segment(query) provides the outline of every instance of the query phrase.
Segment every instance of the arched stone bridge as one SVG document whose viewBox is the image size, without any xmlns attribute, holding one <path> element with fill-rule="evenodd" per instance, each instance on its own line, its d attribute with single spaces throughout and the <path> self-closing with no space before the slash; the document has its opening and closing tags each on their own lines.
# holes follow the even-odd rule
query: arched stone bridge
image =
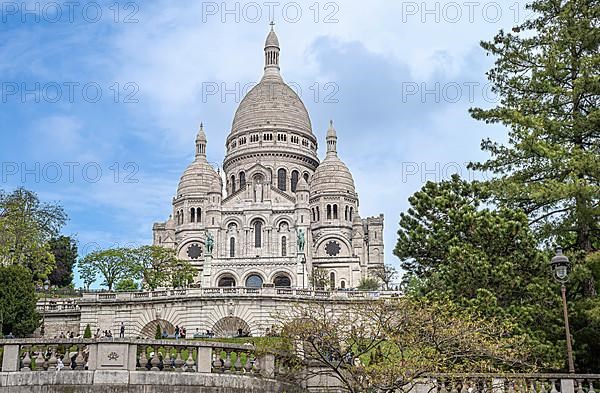
<svg viewBox="0 0 600 393">
<path fill-rule="evenodd" d="M 277 313 L 301 302 L 317 301 L 338 302 L 345 302 L 400 295 L 396 292 L 326 291 L 304 289 L 282 288 L 256 288 L 232 287 L 230 288 L 201 288 L 165 290 L 149 292 L 111 293 L 107 292 L 95 293 L 84 293 L 83 297 L 74 299 L 51 299 L 38 303 L 39 310 L 45 315 L 45 337 L 53 337 L 69 331 L 81 334 L 87 325 L 91 326 L 92 332 L 110 330 L 114 336 L 118 336 L 122 321 L 126 327 L 125 336 L 135 338 L 154 338 L 157 325 L 172 336 L 176 326 L 185 327 L 189 336 L 196 334 L 196 328 L 201 335 L 209 331 L 219 337 L 227 337 L 236 336 L 240 330 L 253 336 L 261 336 L 277 322 Z"/>
</svg>

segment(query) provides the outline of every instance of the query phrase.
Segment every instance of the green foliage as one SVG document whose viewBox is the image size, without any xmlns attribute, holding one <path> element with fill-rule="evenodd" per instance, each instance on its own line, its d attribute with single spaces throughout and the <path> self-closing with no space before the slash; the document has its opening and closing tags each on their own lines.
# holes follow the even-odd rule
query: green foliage
<svg viewBox="0 0 600 393">
<path fill-rule="evenodd" d="M 161 340 L 162 338 L 162 333 L 161 328 L 159 324 L 156 325 L 155 334 L 155 339 L 157 340 Z"/>
<path fill-rule="evenodd" d="M 115 291 L 120 292 L 128 292 L 135 291 L 139 290 L 139 287 L 135 280 L 131 278 L 127 278 L 120 280 L 115 286 Z"/>
<path fill-rule="evenodd" d="M 181 284 L 193 282 L 193 269 L 187 261 L 178 260 L 175 250 L 157 246 L 143 246 L 130 251 L 133 264 L 137 276 L 142 279 L 143 285 L 150 290 L 154 290 L 159 287 L 168 286 L 175 283 Z"/>
<path fill-rule="evenodd" d="M 598 70 L 600 63 L 600 34 L 599 30 L 600 8 L 596 0 L 571 0 L 563 1 L 535 0 L 529 6 L 535 16 L 509 33 L 500 31 L 491 42 L 483 42 L 482 47 L 496 58 L 495 66 L 487 74 L 501 102 L 497 107 L 489 109 L 476 108 L 471 110 L 472 117 L 487 123 L 501 123 L 509 128 L 509 145 L 504 145 L 488 140 L 482 141 L 482 148 L 490 153 L 492 158 L 484 163 L 472 163 L 471 168 L 492 172 L 500 176 L 489 183 L 497 199 L 504 205 L 524 209 L 544 239 L 557 238 L 565 248 L 589 251 L 600 248 L 600 162 L 598 158 L 600 141 L 600 74 Z"/>
<path fill-rule="evenodd" d="M 282 322 L 279 334 L 286 352 L 296 353 L 300 359 L 291 359 L 286 362 L 293 365 L 300 363 L 318 366 L 308 370 L 301 368 L 290 377 L 303 378 L 312 378 L 325 370 L 340 382 L 347 392 L 379 391 L 383 392 L 410 391 L 413 383 L 424 375 L 433 373 L 535 371 L 530 347 L 523 337 L 512 335 L 502 321 L 483 319 L 450 302 L 439 301 L 435 302 L 405 297 L 385 300 L 339 305 L 318 302 L 300 305 L 285 311 L 278 317 Z"/>
<path fill-rule="evenodd" d="M 103 280 L 102 285 L 106 285 L 109 291 L 113 289 L 116 283 L 126 278 L 130 278 L 135 269 L 131 261 L 128 250 L 123 248 L 110 249 L 92 252 L 79 261 L 79 272 L 86 286 L 94 282 L 99 275 Z"/>
<path fill-rule="evenodd" d="M 77 261 L 78 251 L 77 245 L 74 239 L 66 236 L 59 236 L 61 237 L 51 239 L 49 242 L 50 251 L 54 257 L 55 261 L 55 266 L 48 278 L 52 286 L 65 287 L 72 285 L 73 281 L 73 269 Z"/>
<path fill-rule="evenodd" d="M 28 269 L 22 266 L 14 265 L 10 266 L 0 266 L 0 328 L 3 335 L 6 335 L 12 332 L 16 337 L 25 337 L 31 335 L 40 325 L 40 316 L 36 309 L 37 300 L 34 284 L 32 280 L 32 275 Z"/>
<path fill-rule="evenodd" d="M 32 272 L 34 281 L 43 281 L 53 270 L 55 261 L 48 244 L 51 238 L 58 236 L 60 230 L 66 222 L 67 217 L 62 207 L 56 204 L 42 203 L 36 194 L 21 187 L 9 194 L 0 189 L 0 260 L 4 261 L 9 264 L 23 266 Z"/>
<path fill-rule="evenodd" d="M 358 290 L 365 291 L 374 291 L 379 289 L 380 288 L 380 284 L 378 280 L 376 278 L 372 277 L 366 277 L 362 279 L 361 280 L 357 288 Z"/>
<path fill-rule="evenodd" d="M 410 206 L 407 212 L 401 214 L 399 236 L 394 252 L 402 261 L 402 266 L 408 274 L 403 278 L 411 296 L 441 300 L 447 299 L 485 318 L 497 318 L 513 325 L 513 332 L 527 335 L 541 364 L 550 367 L 556 367 L 562 363 L 563 348 L 557 344 L 561 331 L 559 294 L 548 270 L 547 262 L 551 256 L 538 250 L 536 239 L 529 227 L 527 217 L 522 211 L 505 208 L 493 209 L 486 207 L 487 194 L 478 183 L 469 183 L 454 175 L 450 180 L 437 183 L 429 182 L 418 192 L 409 198 Z"/>
<path fill-rule="evenodd" d="M 91 328 L 89 324 L 87 324 L 85 329 L 83 338 L 92 338 L 92 333 Z"/>
</svg>

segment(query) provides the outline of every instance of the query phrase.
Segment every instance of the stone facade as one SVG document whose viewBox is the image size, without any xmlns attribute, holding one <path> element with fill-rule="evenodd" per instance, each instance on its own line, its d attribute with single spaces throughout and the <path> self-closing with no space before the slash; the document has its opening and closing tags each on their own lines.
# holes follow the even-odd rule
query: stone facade
<svg viewBox="0 0 600 393">
<path fill-rule="evenodd" d="M 279 40 L 272 29 L 265 42 L 265 65 L 263 78 L 244 98 L 236 111 L 230 133 L 226 141 L 227 153 L 223 163 L 223 174 L 215 170 L 206 159 L 207 136 L 201 124 L 196 141 L 196 157 L 184 173 L 173 201 L 173 213 L 167 221 L 155 224 L 153 230 L 154 244 L 175 249 L 181 259 L 189 260 L 198 270 L 197 284 L 203 287 L 258 287 L 272 284 L 278 287 L 309 287 L 309 276 L 314 268 L 323 268 L 332 288 L 354 288 L 369 273 L 369 269 L 380 267 L 383 263 L 383 215 L 362 219 L 359 214 L 359 200 L 351 173 L 337 155 L 337 134 L 332 122 L 327 132 L 327 155 L 321 162 L 317 154 L 317 139 L 313 133 L 309 114 L 300 98 L 281 78 L 279 63 Z"/>
</svg>

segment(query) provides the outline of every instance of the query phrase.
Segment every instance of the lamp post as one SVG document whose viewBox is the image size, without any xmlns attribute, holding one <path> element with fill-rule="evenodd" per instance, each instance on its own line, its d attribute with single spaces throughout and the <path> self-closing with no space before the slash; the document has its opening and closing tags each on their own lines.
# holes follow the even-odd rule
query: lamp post
<svg viewBox="0 0 600 393">
<path fill-rule="evenodd" d="M 561 247 L 557 247 L 556 254 L 552 259 L 550 263 L 555 280 L 561 284 L 561 289 L 563 309 L 565 327 L 567 350 L 569 373 L 575 373 L 572 348 L 570 331 L 568 317 L 566 294 L 566 288 L 565 283 L 567 282 L 571 264 L 568 258 L 563 253 Z"/>
<path fill-rule="evenodd" d="M 41 336 L 45 336 L 45 316 L 47 301 L 47 294 L 49 289 L 50 283 L 48 279 L 47 278 L 44 282 L 43 286 L 44 292 L 44 303 L 42 315 L 42 325 L 40 330 Z"/>
</svg>

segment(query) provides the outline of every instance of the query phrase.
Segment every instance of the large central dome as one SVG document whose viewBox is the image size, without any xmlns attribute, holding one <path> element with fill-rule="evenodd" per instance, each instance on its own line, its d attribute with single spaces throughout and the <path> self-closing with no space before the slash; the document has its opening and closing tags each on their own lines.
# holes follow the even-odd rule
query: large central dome
<svg viewBox="0 0 600 393">
<path fill-rule="evenodd" d="M 226 142 L 227 153 L 224 161 L 223 168 L 228 176 L 229 188 L 234 190 L 232 178 L 238 179 L 240 174 L 258 162 L 275 175 L 284 163 L 290 166 L 289 171 L 297 170 L 310 176 L 319 163 L 317 153 L 317 140 L 313 133 L 309 114 L 299 95 L 284 81 L 280 73 L 279 60 L 280 50 L 278 37 L 272 28 L 265 41 L 264 54 L 265 63 L 264 73 L 259 83 L 246 94 L 238 107 L 233 119 L 232 128 Z M 272 182 L 273 176 L 269 175 L 268 179 Z M 291 168 L 295 165 L 301 167 Z"/>
<path fill-rule="evenodd" d="M 231 135 L 238 134 L 250 130 L 256 130 L 266 127 L 270 128 L 274 127 L 282 129 L 293 130 L 312 135 L 312 128 L 308 112 L 300 98 L 282 79 L 279 75 L 275 76 L 265 76 L 255 87 L 251 89 L 241 102 L 235 114 L 232 126 Z"/>
<path fill-rule="evenodd" d="M 234 116 L 230 137 L 239 135 L 247 131 L 254 131 L 266 128 L 275 128 L 290 131 L 296 131 L 309 137 L 314 138 L 309 114 L 301 99 L 296 92 L 285 83 L 280 74 L 279 59 L 280 48 L 279 41 L 275 32 L 271 30 L 267 37 L 264 50 L 265 54 L 265 60 L 264 75 L 259 83 L 248 92 L 241 102 Z"/>
</svg>

